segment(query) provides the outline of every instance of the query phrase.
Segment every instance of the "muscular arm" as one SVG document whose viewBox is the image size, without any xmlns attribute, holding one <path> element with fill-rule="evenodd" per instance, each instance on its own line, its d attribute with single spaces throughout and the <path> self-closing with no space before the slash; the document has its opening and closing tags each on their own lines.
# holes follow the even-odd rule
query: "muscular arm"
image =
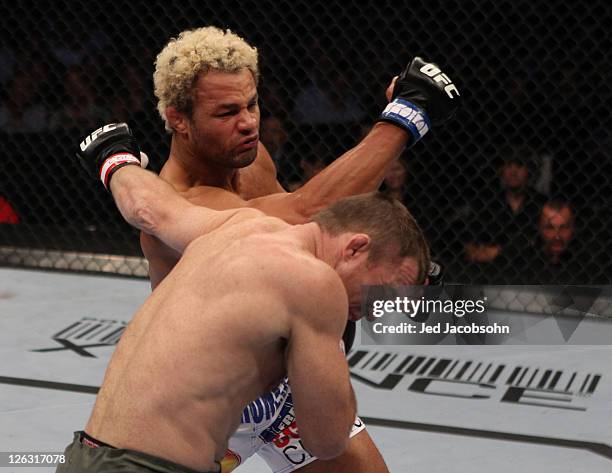
<svg viewBox="0 0 612 473">
<path fill-rule="evenodd" d="M 407 142 L 408 134 L 400 128 L 386 123 L 377 123 L 361 143 L 345 153 L 295 192 L 286 193 L 278 183 L 270 184 L 267 178 L 265 187 L 270 194 L 246 200 L 221 189 L 216 192 L 212 189 L 192 202 L 201 205 L 208 205 L 209 199 L 214 202 L 213 207 L 222 208 L 248 207 L 260 210 L 268 215 L 280 218 L 292 224 L 306 223 L 311 216 L 331 204 L 345 197 L 373 191 L 379 187 L 390 164 L 399 157 Z M 259 166 L 258 172 L 271 174 L 275 172 L 269 155 L 263 146 L 259 146 L 259 159 L 265 162 Z M 253 191 L 240 192 L 248 198 Z M 272 168 L 263 164 L 269 160 Z M 262 178 L 256 180 L 261 187 Z"/>
<path fill-rule="evenodd" d="M 293 193 L 291 200 L 295 202 L 296 207 L 301 210 L 301 216 L 305 221 L 312 215 L 334 202 L 348 196 L 374 191 L 380 186 L 389 165 L 400 156 L 406 145 L 408 138 L 408 133 L 396 126 L 385 123 L 377 123 L 366 137 L 357 145 L 345 153 L 322 171 Z"/>
<path fill-rule="evenodd" d="M 302 440 L 309 451 L 320 458 L 325 459 L 332 458 L 342 453 L 348 442 L 349 434 L 356 412 L 356 401 L 350 382 L 347 361 L 339 346 L 341 336 L 346 323 L 347 304 L 346 294 L 338 277 L 334 273 L 333 277 L 322 277 L 316 282 L 300 281 L 300 298 L 304 299 L 304 294 L 308 294 L 304 310 L 297 310 L 292 320 L 291 334 L 286 353 L 288 376 L 291 381 L 292 393 L 298 426 Z"/>
<path fill-rule="evenodd" d="M 280 217 L 291 223 L 302 223 L 319 210 L 346 196 L 372 191 L 378 188 L 389 164 L 398 157 L 406 145 L 410 136 L 418 142 L 429 129 L 429 124 L 443 123 L 451 117 L 459 104 L 460 98 L 459 92 L 448 76 L 444 75 L 436 64 L 425 62 L 422 58 L 414 57 L 402 73 L 393 81 L 386 91 L 387 98 L 392 101 L 381 116 L 385 121 L 389 120 L 395 124 L 377 123 L 363 141 L 342 156 L 294 193 L 283 195 L 276 194 L 249 201 L 249 206 L 262 210 L 266 213 Z"/>
<path fill-rule="evenodd" d="M 238 209 L 223 211 L 216 211 L 205 207 L 193 205 L 181 196 L 167 183 L 154 174 L 135 166 L 125 166 L 115 172 L 110 183 L 110 188 L 118 208 L 127 222 L 146 233 L 153 235 L 158 238 L 168 246 L 177 251 L 182 252 L 189 243 L 199 236 L 213 231 L 222 226 L 231 222 L 254 217 L 262 214 L 246 209 Z"/>
<path fill-rule="evenodd" d="M 258 160 L 249 171 L 245 179 L 246 191 L 240 192 L 245 198 L 225 189 L 205 186 L 192 190 L 184 195 L 192 204 L 219 210 L 246 208 L 252 208 L 294 224 L 305 223 L 314 214 L 328 205 L 344 197 L 375 190 L 381 183 L 388 165 L 399 156 L 405 146 L 407 134 L 401 129 L 389 124 L 379 123 L 361 143 L 350 150 L 295 192 L 287 194 L 276 179 L 276 170 L 271 158 L 264 146 L 260 144 Z M 180 253 L 162 245 L 151 231 L 147 231 L 141 235 L 141 246 L 144 254 L 149 262 L 151 283 L 153 288 L 166 276 L 180 257 Z"/>
</svg>

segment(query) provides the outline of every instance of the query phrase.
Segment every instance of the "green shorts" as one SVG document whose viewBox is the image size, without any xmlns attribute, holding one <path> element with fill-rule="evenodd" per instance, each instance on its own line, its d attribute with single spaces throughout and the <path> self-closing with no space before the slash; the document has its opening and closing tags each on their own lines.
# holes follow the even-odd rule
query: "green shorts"
<svg viewBox="0 0 612 473">
<path fill-rule="evenodd" d="M 56 473 L 148 473 L 152 472 L 159 473 L 218 473 L 221 467 L 213 472 L 202 472 L 144 453 L 132 450 L 115 448 L 89 438 L 95 442 L 87 441 L 82 443 L 84 432 L 75 432 L 73 442 L 65 449 L 65 463 L 56 468 Z M 99 446 L 87 446 L 91 443 L 99 444 Z"/>
</svg>

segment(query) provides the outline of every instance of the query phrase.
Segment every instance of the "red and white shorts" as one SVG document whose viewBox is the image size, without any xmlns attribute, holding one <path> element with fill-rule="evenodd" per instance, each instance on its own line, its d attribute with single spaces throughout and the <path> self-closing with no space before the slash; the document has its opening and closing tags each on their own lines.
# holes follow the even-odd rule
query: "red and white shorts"
<svg viewBox="0 0 612 473">
<path fill-rule="evenodd" d="M 286 377 L 276 389 L 248 405 L 243 412 L 242 421 L 239 427 L 229 441 L 226 455 L 221 463 L 222 467 L 222 473 L 228 473 L 232 471 L 254 454 L 259 455 L 269 466 L 273 473 L 288 473 L 298 469 L 317 459 L 306 451 L 301 441 L 296 425 L 291 391 Z M 354 436 L 365 429 L 365 425 L 357 416 L 349 437 Z"/>
</svg>

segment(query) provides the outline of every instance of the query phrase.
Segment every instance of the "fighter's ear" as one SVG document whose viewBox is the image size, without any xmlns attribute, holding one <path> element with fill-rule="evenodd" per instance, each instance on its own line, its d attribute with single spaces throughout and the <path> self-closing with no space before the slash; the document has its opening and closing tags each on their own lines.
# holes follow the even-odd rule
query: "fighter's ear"
<svg viewBox="0 0 612 473">
<path fill-rule="evenodd" d="M 188 132 L 188 121 L 186 116 L 184 113 L 180 112 L 173 106 L 168 106 L 165 111 L 167 121 L 171 129 L 175 132 L 180 134 L 184 134 Z"/>
<path fill-rule="evenodd" d="M 347 242 L 345 246 L 345 254 L 347 258 L 359 257 L 367 254 L 371 248 L 371 237 L 366 234 L 353 234 Z"/>
</svg>

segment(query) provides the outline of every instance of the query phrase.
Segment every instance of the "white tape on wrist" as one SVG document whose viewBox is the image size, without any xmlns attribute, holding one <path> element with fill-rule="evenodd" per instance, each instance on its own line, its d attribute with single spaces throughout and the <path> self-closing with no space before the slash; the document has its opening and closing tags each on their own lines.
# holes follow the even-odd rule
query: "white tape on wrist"
<svg viewBox="0 0 612 473">
<path fill-rule="evenodd" d="M 118 153 L 107 158 L 104 162 L 102 167 L 100 171 L 100 177 L 102 182 L 104 186 L 108 189 L 108 183 L 110 176 L 115 169 L 119 166 L 126 164 L 130 164 L 139 165 L 141 164 L 137 157 L 129 153 Z"/>
</svg>

